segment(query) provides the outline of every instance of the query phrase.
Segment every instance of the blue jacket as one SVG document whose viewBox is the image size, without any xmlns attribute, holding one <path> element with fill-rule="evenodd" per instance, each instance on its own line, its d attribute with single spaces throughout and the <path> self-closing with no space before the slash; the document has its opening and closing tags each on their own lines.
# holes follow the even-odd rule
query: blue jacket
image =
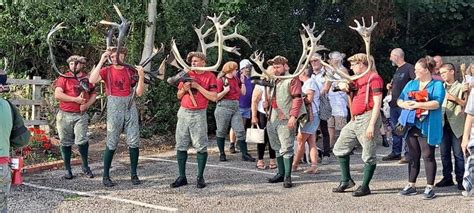
<svg viewBox="0 0 474 213">
<path fill-rule="evenodd" d="M 415 122 L 415 126 L 421 129 L 422 134 L 427 137 L 428 144 L 433 145 L 439 145 L 442 141 L 443 132 L 442 121 L 442 107 L 441 107 L 445 97 L 445 90 L 442 81 L 432 80 L 426 87 L 428 94 L 429 101 L 436 100 L 439 104 L 439 108 L 434 110 L 430 110 L 427 117 L 421 121 L 417 118 Z M 399 99 L 404 101 L 409 100 L 408 93 L 412 91 L 419 91 L 419 80 L 412 80 L 407 83 L 400 95 Z"/>
</svg>

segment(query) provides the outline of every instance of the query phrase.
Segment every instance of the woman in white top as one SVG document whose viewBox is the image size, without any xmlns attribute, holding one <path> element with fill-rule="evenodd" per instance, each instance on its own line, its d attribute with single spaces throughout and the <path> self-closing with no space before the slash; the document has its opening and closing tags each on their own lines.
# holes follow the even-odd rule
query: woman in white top
<svg viewBox="0 0 474 213">
<path fill-rule="evenodd" d="M 275 160 L 276 156 L 275 150 L 272 149 L 270 145 L 269 140 L 266 129 L 267 121 L 267 116 L 268 104 L 267 99 L 268 91 L 265 90 L 269 87 L 266 87 L 256 84 L 253 90 L 252 96 L 251 107 L 251 113 L 252 119 L 251 117 L 252 125 L 254 126 L 258 125 L 259 128 L 265 128 L 264 135 L 264 144 L 257 144 L 258 160 L 256 165 L 257 169 L 263 170 L 267 168 L 263 159 L 266 146 L 268 147 L 270 159 L 269 166 L 268 168 L 272 169 L 276 169 L 277 165 Z M 272 72 L 272 68 L 271 66 L 267 68 L 267 72 Z"/>
<path fill-rule="evenodd" d="M 305 143 L 308 142 L 309 147 L 310 151 L 311 167 L 303 172 L 313 174 L 318 173 L 318 162 L 317 155 L 318 153 L 316 145 L 316 137 L 315 133 L 319 125 L 320 120 L 318 115 L 319 97 L 319 91 L 316 84 L 315 80 L 311 77 L 313 73 L 310 68 L 306 68 L 305 71 L 300 74 L 299 79 L 304 83 L 302 87 L 302 91 L 304 95 L 304 103 L 307 107 L 309 118 L 306 124 L 302 128 L 301 126 L 297 136 L 298 148 L 295 155 L 292 167 L 293 172 L 298 170 L 299 163 L 305 152 Z"/>
</svg>

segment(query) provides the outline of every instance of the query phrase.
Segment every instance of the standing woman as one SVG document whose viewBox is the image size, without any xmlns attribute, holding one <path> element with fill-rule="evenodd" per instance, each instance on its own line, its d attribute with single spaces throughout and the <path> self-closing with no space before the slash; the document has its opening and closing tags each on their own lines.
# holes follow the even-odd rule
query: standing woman
<svg viewBox="0 0 474 213">
<path fill-rule="evenodd" d="M 304 99 L 303 100 L 307 108 L 308 115 L 309 119 L 304 126 L 300 127 L 298 134 L 296 139 L 298 143 L 298 149 L 295 156 L 292 167 L 292 171 L 296 171 L 298 169 L 299 163 L 305 152 L 305 143 L 308 142 L 308 144 L 311 162 L 311 167 L 305 170 L 304 173 L 314 174 L 318 172 L 318 162 L 317 155 L 318 153 L 316 145 L 316 131 L 318 128 L 320 120 L 318 114 L 319 104 L 319 96 L 320 96 L 316 81 L 311 77 L 313 73 L 311 69 L 307 68 L 299 75 L 299 79 L 303 82 L 302 90 Z"/>
<path fill-rule="evenodd" d="M 245 140 L 245 132 L 241 115 L 239 111 L 239 99 L 241 94 L 245 95 L 246 91 L 245 84 L 243 84 L 241 80 L 236 77 L 238 65 L 236 62 L 231 61 L 224 64 L 221 72 L 218 76 L 217 83 L 218 94 L 217 95 L 217 105 L 214 113 L 217 127 L 216 135 L 216 139 L 220 154 L 219 161 L 227 161 L 224 148 L 225 146 L 225 137 L 229 131 L 229 126 L 234 130 L 237 136 L 237 143 L 239 144 L 242 155 L 242 160 L 254 162 L 256 160 L 248 154 L 247 147 Z"/>
<path fill-rule="evenodd" d="M 415 195 L 417 192 L 415 185 L 420 169 L 420 157 L 424 157 L 423 158 L 427 180 L 427 185 L 424 192 L 423 199 L 432 199 L 436 197 L 433 187 L 436 173 L 435 146 L 442 142 L 442 134 L 443 130 L 442 123 L 442 110 L 441 106 L 445 96 L 445 91 L 442 81 L 435 80 L 431 77 L 435 67 L 435 62 L 430 56 L 419 59 L 415 66 L 415 80 L 411 80 L 404 88 L 398 99 L 397 103 L 402 109 L 401 118 L 404 114 L 403 110 L 408 113 L 407 120 L 412 120 L 408 117 L 414 116 L 414 124 L 408 130 L 406 137 L 408 148 L 409 163 L 408 168 L 409 174 L 408 185 L 398 194 L 403 195 Z M 424 97 L 423 93 L 427 94 L 427 99 L 420 101 L 420 98 Z"/>
<path fill-rule="evenodd" d="M 276 155 L 275 151 L 271 148 L 266 127 L 267 125 L 269 108 L 268 103 L 270 98 L 269 95 L 268 87 L 256 84 L 254 88 L 252 96 L 251 110 L 252 120 L 252 125 L 254 126 L 258 125 L 259 129 L 264 129 L 264 144 L 257 144 L 258 161 L 256 165 L 257 169 L 263 170 L 267 168 L 265 164 L 263 159 L 266 147 L 268 147 L 270 159 L 269 166 L 270 169 L 276 169 L 277 167 L 275 159 Z M 273 73 L 273 68 L 274 67 L 270 66 L 267 68 L 267 72 Z"/>
</svg>

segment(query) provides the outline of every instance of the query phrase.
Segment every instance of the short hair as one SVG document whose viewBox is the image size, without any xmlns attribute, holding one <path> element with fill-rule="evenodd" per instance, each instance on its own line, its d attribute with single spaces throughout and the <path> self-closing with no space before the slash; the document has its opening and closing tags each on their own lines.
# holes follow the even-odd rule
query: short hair
<svg viewBox="0 0 474 213">
<path fill-rule="evenodd" d="M 311 77 L 313 75 L 313 71 L 311 67 L 310 66 L 306 66 L 308 67 L 303 68 L 304 70 L 303 72 L 306 77 Z"/>
<path fill-rule="evenodd" d="M 348 61 L 351 62 L 360 62 L 364 64 L 365 66 L 369 66 L 368 65 L 367 55 L 364 53 L 358 53 L 348 58 Z"/>
<path fill-rule="evenodd" d="M 392 50 L 392 54 L 393 53 L 401 58 L 403 58 L 404 60 L 405 55 L 403 50 L 400 48 L 396 48 Z"/>
<path fill-rule="evenodd" d="M 206 56 L 205 54 L 201 52 L 194 51 L 189 53 L 188 53 L 186 61 L 189 63 L 191 63 L 193 57 L 196 57 L 201 59 L 205 61 L 206 61 Z"/>
<path fill-rule="evenodd" d="M 66 61 L 68 63 L 75 61 L 79 63 L 86 64 L 86 58 L 82 56 L 77 55 L 73 55 L 69 57 Z"/>
<path fill-rule="evenodd" d="M 121 47 L 120 50 L 121 51 L 118 53 L 123 54 L 127 55 L 128 53 L 128 49 L 124 47 Z M 112 47 L 111 50 L 113 53 L 116 52 L 117 52 L 118 47 Z"/>
<path fill-rule="evenodd" d="M 422 67 L 428 69 L 432 74 L 434 71 L 436 66 L 436 62 L 434 61 L 433 57 L 429 56 L 425 56 L 424 58 L 419 59 L 416 63 L 421 65 Z"/>
<path fill-rule="evenodd" d="M 268 60 L 268 65 L 280 64 L 281 65 L 288 64 L 288 60 L 285 57 L 278 55 L 276 56 L 272 59 Z"/>
</svg>

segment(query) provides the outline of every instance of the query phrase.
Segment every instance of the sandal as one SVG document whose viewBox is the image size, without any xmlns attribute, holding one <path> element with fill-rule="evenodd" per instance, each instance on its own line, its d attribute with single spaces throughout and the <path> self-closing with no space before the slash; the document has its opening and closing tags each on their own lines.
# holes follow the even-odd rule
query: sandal
<svg viewBox="0 0 474 213">
<path fill-rule="evenodd" d="M 316 166 L 312 166 L 310 167 L 304 171 L 304 173 L 309 174 L 318 174 L 319 172 L 318 168 Z"/>
<path fill-rule="evenodd" d="M 301 167 L 298 165 L 292 165 L 292 172 L 296 172 L 301 171 Z"/>
<path fill-rule="evenodd" d="M 266 168 L 265 164 L 263 160 L 259 160 L 256 165 L 256 168 L 260 170 L 265 170 Z"/>
<path fill-rule="evenodd" d="M 271 159 L 269 164 L 269 168 L 272 169 L 276 169 L 277 167 L 276 163 L 274 159 Z"/>
</svg>

